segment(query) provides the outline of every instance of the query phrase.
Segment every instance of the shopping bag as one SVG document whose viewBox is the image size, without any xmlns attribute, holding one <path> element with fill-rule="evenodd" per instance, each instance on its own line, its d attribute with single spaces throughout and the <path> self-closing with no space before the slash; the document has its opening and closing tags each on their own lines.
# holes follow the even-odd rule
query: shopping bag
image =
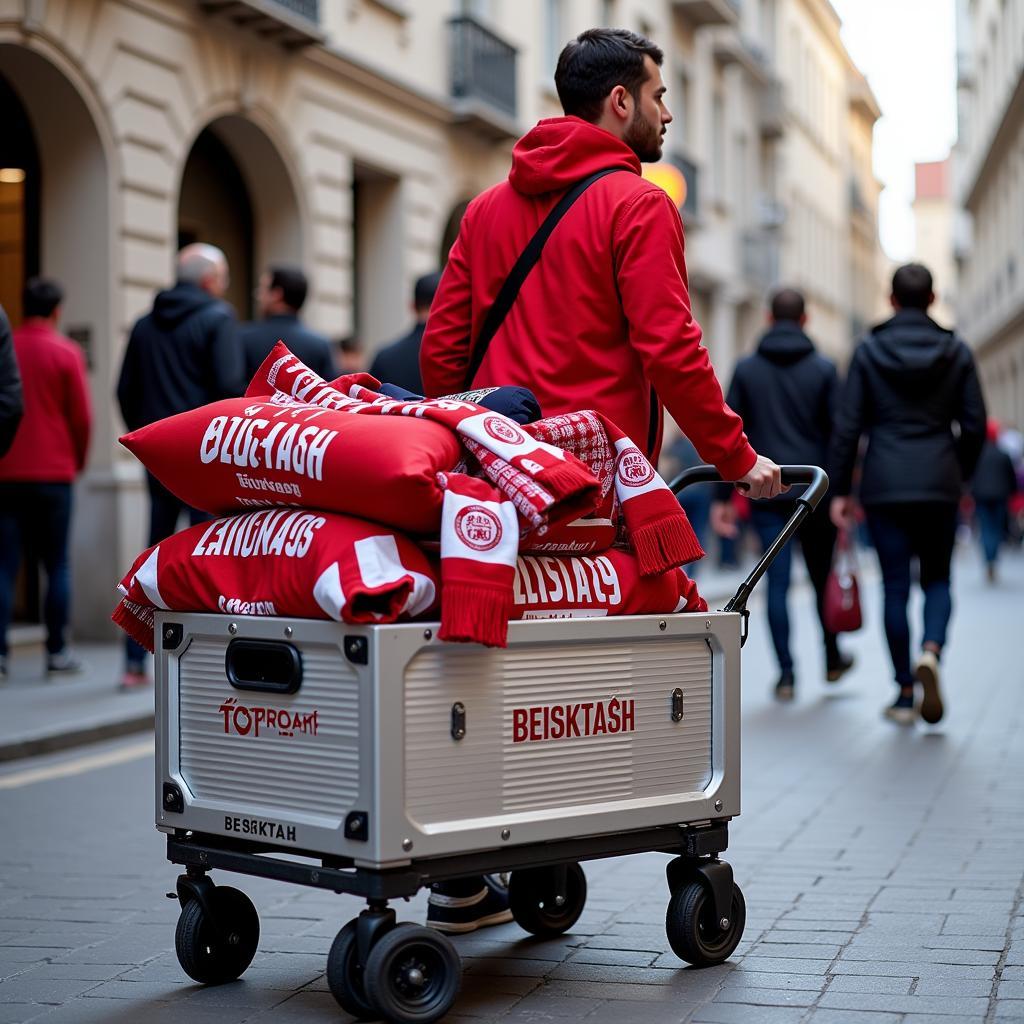
<svg viewBox="0 0 1024 1024">
<path fill-rule="evenodd" d="M 852 632 L 860 629 L 862 625 L 862 614 L 857 575 L 857 558 L 853 540 L 847 530 L 840 530 L 837 541 L 833 565 L 825 584 L 823 615 L 825 629 L 833 633 Z"/>
</svg>

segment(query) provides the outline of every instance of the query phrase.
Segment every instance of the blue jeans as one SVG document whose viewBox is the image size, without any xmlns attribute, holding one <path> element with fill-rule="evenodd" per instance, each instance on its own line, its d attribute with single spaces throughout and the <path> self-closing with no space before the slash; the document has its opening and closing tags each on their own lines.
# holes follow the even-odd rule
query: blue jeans
<svg viewBox="0 0 1024 1024">
<path fill-rule="evenodd" d="M 910 659 L 910 632 L 907 613 L 911 584 L 911 562 L 916 558 L 919 563 L 919 582 L 924 594 L 924 631 L 922 643 L 933 643 L 941 649 L 945 644 L 952 607 L 950 587 L 950 568 L 957 523 L 957 506 L 947 502 L 919 502 L 896 505 L 867 506 L 866 511 L 868 525 L 879 560 L 883 578 L 885 630 L 897 684 L 910 687 L 914 681 Z"/>
<path fill-rule="evenodd" d="M 159 543 L 176 532 L 178 521 L 183 512 L 188 516 L 190 526 L 212 519 L 210 515 L 188 506 L 169 491 L 153 476 L 147 472 L 147 483 L 150 496 L 150 515 L 149 546 Z M 130 637 L 125 637 L 125 658 L 127 667 L 134 670 L 141 670 L 145 663 L 147 652 L 143 647 Z"/>
<path fill-rule="evenodd" d="M 34 551 L 43 565 L 47 578 L 44 606 L 44 620 L 46 628 L 46 648 L 49 654 L 57 654 L 65 648 L 70 601 L 70 570 L 68 554 L 68 539 L 72 506 L 72 488 L 70 483 L 22 482 L 0 482 L 0 656 L 6 657 L 8 652 L 7 635 L 12 613 L 14 587 L 23 549 Z"/>
<path fill-rule="evenodd" d="M 840 661 L 836 635 L 825 630 L 823 616 L 825 583 L 830 569 L 836 532 L 822 506 L 805 521 L 798 534 L 809 576 L 815 591 L 818 616 L 821 622 L 827 662 L 829 668 Z M 792 564 L 792 541 L 782 549 L 767 571 L 768 583 L 767 607 L 770 633 L 780 669 L 783 673 L 793 672 L 793 663 L 789 642 L 790 628 L 787 600 Z M 751 502 L 752 523 L 765 550 L 774 541 L 793 512 L 795 506 L 793 501 Z"/>
<path fill-rule="evenodd" d="M 991 565 L 996 564 L 1000 545 L 1006 536 L 1008 527 L 1008 513 L 1006 500 L 999 499 L 995 500 L 976 500 L 976 506 L 981 542 L 986 564 Z"/>
<path fill-rule="evenodd" d="M 711 489 L 706 485 L 696 485 L 685 490 L 679 498 L 680 504 L 685 511 L 699 543 L 704 548 L 708 530 L 712 498 Z M 691 578 L 696 578 L 699 571 L 700 562 L 694 562 L 683 567 Z"/>
</svg>

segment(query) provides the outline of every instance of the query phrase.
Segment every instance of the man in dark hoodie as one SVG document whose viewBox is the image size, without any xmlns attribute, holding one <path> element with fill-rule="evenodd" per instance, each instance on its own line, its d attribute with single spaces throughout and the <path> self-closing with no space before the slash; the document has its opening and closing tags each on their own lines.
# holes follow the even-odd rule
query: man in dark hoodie
<svg viewBox="0 0 1024 1024">
<path fill-rule="evenodd" d="M 934 300 L 932 274 L 921 264 L 907 264 L 894 273 L 891 300 L 896 315 L 873 329 L 854 353 L 838 410 L 829 459 L 833 490 L 831 517 L 837 526 L 853 522 L 852 481 L 861 435 L 868 437 L 859 495 L 883 574 L 885 631 L 900 693 L 884 714 L 900 724 L 913 724 L 918 714 L 928 723 L 939 722 L 944 712 L 939 679 L 939 663 L 951 614 L 950 567 L 957 522 L 957 509 L 965 481 L 973 474 L 986 434 L 986 411 L 973 357 L 966 343 L 928 317 L 927 310 Z M 924 625 L 921 655 L 912 669 L 907 605 L 911 583 L 911 561 L 919 560 L 919 581 L 924 594 Z M 921 687 L 921 703 L 915 704 L 915 683 Z"/>
<path fill-rule="evenodd" d="M 779 463 L 826 466 L 838 378 L 834 363 L 818 354 L 814 345 L 803 329 L 806 323 L 805 300 L 800 292 L 786 287 L 776 292 L 771 301 L 771 326 L 761 339 L 756 352 L 738 362 L 727 395 L 727 404 L 740 415 L 753 447 Z M 836 635 L 826 630 L 823 618 L 825 584 L 829 572 L 836 535 L 824 505 L 804 523 L 799 535 L 808 574 L 815 590 L 824 639 L 826 679 L 835 683 L 852 665 L 854 660 L 839 653 Z M 789 643 L 790 627 L 787 604 L 791 572 L 791 548 L 787 545 L 768 570 L 768 621 L 781 674 L 774 689 L 777 700 L 793 700 L 795 680 L 793 660 Z M 765 548 L 775 539 L 794 510 L 794 501 L 783 498 L 751 505 L 752 522 Z M 727 536 L 735 533 L 734 513 L 726 490 L 712 508 L 715 530 Z"/>
<path fill-rule="evenodd" d="M 177 281 L 174 287 L 156 295 L 152 312 L 140 319 L 133 327 L 126 350 L 116 393 L 125 424 L 131 430 L 219 399 L 243 394 L 244 387 L 244 363 L 233 310 L 223 299 L 228 285 L 228 266 L 224 254 L 214 246 L 198 243 L 184 247 L 177 257 Z M 192 525 L 209 517 L 185 505 L 147 472 L 147 482 L 151 501 L 149 544 L 155 544 L 174 533 L 181 513 L 186 513 Z M 144 649 L 128 639 L 123 689 L 147 683 Z"/>
</svg>

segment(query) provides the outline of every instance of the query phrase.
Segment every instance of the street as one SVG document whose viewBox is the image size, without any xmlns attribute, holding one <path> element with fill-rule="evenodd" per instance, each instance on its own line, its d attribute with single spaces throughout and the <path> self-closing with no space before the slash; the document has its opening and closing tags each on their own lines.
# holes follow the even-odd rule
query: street
<svg viewBox="0 0 1024 1024">
<path fill-rule="evenodd" d="M 826 685 L 808 588 L 791 593 L 797 661 L 797 700 L 780 706 L 770 696 L 776 674 L 760 599 L 753 604 L 750 639 L 743 656 L 743 814 L 732 824 L 728 859 L 746 896 L 748 917 L 743 942 L 730 962 L 710 969 L 684 968 L 665 940 L 665 856 L 653 854 L 586 864 L 590 895 L 583 916 L 570 933 L 556 940 L 533 941 L 512 923 L 454 939 L 466 965 L 462 992 L 451 1020 L 530 1022 L 764 1024 L 1024 1021 L 1024 858 L 1024 674 L 1016 643 L 1024 618 L 1024 555 L 1005 557 L 1001 584 L 986 586 L 974 547 L 960 552 L 955 569 L 953 628 L 943 674 L 948 715 L 938 727 L 901 728 L 883 720 L 880 711 L 894 697 L 874 575 L 862 584 L 867 628 L 843 641 L 858 664 L 838 685 Z M 325 1022 L 345 1019 L 324 980 L 326 954 L 336 930 L 362 908 L 354 898 L 223 874 L 216 879 L 245 889 L 259 908 L 263 932 L 256 960 L 240 981 L 204 990 L 182 973 L 173 950 L 177 903 L 164 897 L 177 876 L 152 825 L 152 741 L 141 733 L 112 742 L 4 765 L 0 783 L 0 1022 L 194 1024 Z M 396 908 L 400 919 L 423 921 L 426 894 Z"/>
</svg>

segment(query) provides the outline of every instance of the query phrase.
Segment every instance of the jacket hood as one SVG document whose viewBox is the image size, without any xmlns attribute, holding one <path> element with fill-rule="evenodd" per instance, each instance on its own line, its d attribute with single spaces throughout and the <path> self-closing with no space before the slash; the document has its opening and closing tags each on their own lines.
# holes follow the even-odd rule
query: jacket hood
<svg viewBox="0 0 1024 1024">
<path fill-rule="evenodd" d="M 886 377 L 914 388 L 925 386 L 945 373 L 956 356 L 960 342 L 954 332 L 942 328 L 921 310 L 901 310 L 889 320 L 873 328 L 868 337 L 864 353 Z"/>
<path fill-rule="evenodd" d="M 763 336 L 758 346 L 758 354 L 778 365 L 790 365 L 815 352 L 814 344 L 797 323 L 789 321 L 776 322 Z"/>
<path fill-rule="evenodd" d="M 594 172 L 607 168 L 620 168 L 640 174 L 641 165 L 638 157 L 626 144 L 602 128 L 573 116 L 542 120 L 516 143 L 513 152 L 513 161 L 508 180 L 514 189 L 524 195 L 534 195 L 563 190 Z"/>
<path fill-rule="evenodd" d="M 162 327 L 174 327 L 198 310 L 219 301 L 195 284 L 178 282 L 173 288 L 158 293 L 153 305 L 153 317 Z"/>
</svg>

